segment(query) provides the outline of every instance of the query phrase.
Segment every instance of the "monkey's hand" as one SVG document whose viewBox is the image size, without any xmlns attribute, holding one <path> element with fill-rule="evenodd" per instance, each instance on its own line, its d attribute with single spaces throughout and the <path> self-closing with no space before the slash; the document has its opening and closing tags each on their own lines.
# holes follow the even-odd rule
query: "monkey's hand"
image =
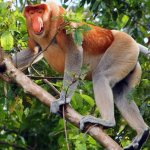
<svg viewBox="0 0 150 150">
<path fill-rule="evenodd" d="M 85 128 L 85 124 L 90 123 L 102 126 L 106 128 L 109 128 L 115 126 L 115 124 L 116 123 L 105 120 L 93 117 L 94 116 L 87 116 L 83 117 L 80 121 L 80 129 L 82 132 Z"/>
<path fill-rule="evenodd" d="M 66 98 L 63 96 L 62 95 L 59 99 L 51 103 L 50 112 L 57 114 L 60 109 L 60 106 L 66 104 L 70 103 L 71 99 L 70 98 Z"/>
</svg>

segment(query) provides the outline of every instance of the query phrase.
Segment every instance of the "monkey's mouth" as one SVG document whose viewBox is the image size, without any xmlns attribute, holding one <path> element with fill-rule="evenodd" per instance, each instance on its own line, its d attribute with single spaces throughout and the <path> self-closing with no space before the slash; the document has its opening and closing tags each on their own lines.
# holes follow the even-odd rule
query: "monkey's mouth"
<svg viewBox="0 0 150 150">
<path fill-rule="evenodd" d="M 39 35 L 43 34 L 44 30 L 44 26 L 43 28 L 42 26 L 40 30 L 36 32 L 35 31 L 33 32 L 37 35 Z"/>
<path fill-rule="evenodd" d="M 37 19 L 36 17 L 33 21 L 33 25 L 32 23 L 34 33 L 37 35 L 41 35 L 44 31 L 44 25 L 42 20 L 39 16 Z"/>
</svg>

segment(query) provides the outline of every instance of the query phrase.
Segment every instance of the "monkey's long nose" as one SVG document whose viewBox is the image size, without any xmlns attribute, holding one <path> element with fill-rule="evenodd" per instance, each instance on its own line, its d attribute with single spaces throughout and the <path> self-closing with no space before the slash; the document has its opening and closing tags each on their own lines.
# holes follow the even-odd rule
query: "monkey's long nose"
<svg viewBox="0 0 150 150">
<path fill-rule="evenodd" d="M 35 17 L 32 21 L 32 26 L 35 33 L 36 34 L 40 34 L 42 32 L 43 28 L 43 22 L 41 17 Z"/>
</svg>

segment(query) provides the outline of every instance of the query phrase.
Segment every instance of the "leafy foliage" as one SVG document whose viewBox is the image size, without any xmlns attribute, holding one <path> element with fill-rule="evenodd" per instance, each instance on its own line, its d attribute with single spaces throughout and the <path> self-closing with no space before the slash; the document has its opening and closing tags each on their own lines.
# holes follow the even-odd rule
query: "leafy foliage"
<svg viewBox="0 0 150 150">
<path fill-rule="evenodd" d="M 64 125 L 63 120 L 58 116 L 49 113 L 49 109 L 44 106 L 34 98 L 24 93 L 24 91 L 14 84 L 9 85 L 1 81 L 0 84 L 0 149 L 5 150 L 22 149 L 35 150 L 43 150 L 47 149 L 58 150 L 67 150 L 64 133 Z M 119 0 L 114 1 L 104 0 L 82 0 L 77 2 L 77 5 L 73 5 L 73 9 L 76 13 L 71 12 L 63 17 L 68 22 L 83 22 L 93 23 L 104 27 L 122 30 L 126 31 L 136 39 L 140 43 L 144 43 L 145 37 L 149 37 L 150 26 L 149 22 L 150 16 L 150 0 L 125 0 L 127 1 Z M 0 0 L 0 38 L 1 46 L 10 53 L 17 51 L 26 47 L 27 36 L 25 20 L 22 15 L 22 11 L 25 5 L 24 1 L 20 0 L 16 3 L 8 2 L 4 2 Z M 148 60 L 144 57 L 140 56 L 140 62 L 142 65 L 143 73 L 141 83 L 128 97 L 135 100 L 138 105 L 146 123 L 150 126 L 150 65 Z M 87 81 L 81 80 L 77 90 L 72 99 L 71 105 L 79 112 L 84 115 L 90 114 L 99 117 L 99 112 L 95 105 L 91 82 Z M 85 134 L 83 134 L 75 127 L 68 123 L 67 124 L 67 131 L 70 148 L 72 150 L 84 150 L 88 149 L 97 150 L 103 150 L 104 148 L 97 144 L 95 140 Z M 115 128 L 107 130 L 107 133 L 115 140 L 123 146 L 128 145 L 132 138 L 134 137 L 135 133 L 122 118 L 117 110 L 116 113 L 117 126 Z M 83 33 L 91 29 L 86 25 L 84 24 L 77 27 L 66 27 L 68 34 L 73 32 L 75 42 L 80 45 L 83 39 Z M 40 74 L 47 76 L 59 77 L 62 76 L 53 71 L 43 59 L 33 67 L 40 72 Z M 43 88 L 57 97 L 56 93 L 40 79 L 34 81 Z M 59 78 L 52 80 L 54 86 L 59 90 L 62 88 L 62 82 Z M 142 150 L 148 150 L 150 146 L 150 139 L 148 141 Z M 31 68 L 26 72 L 31 75 L 37 75 Z M 36 3 L 41 1 L 32 0 L 34 1 L 26 1 L 29 3 Z M 63 4 L 66 8 L 68 0 L 65 0 Z M 82 17 L 84 13 L 85 17 Z"/>
<path fill-rule="evenodd" d="M 84 23 L 83 23 L 85 19 L 84 18 L 83 13 L 83 9 L 79 8 L 81 9 L 77 9 L 76 12 L 76 13 L 71 12 L 73 11 L 68 11 L 67 13 L 63 15 L 64 20 L 67 24 L 68 23 L 70 24 L 65 26 L 65 27 L 67 34 L 73 34 L 73 38 L 75 43 L 78 45 L 82 45 L 83 38 L 83 34 L 91 29 L 89 25 Z M 78 26 L 74 26 L 73 22 L 74 23 L 78 23 L 79 24 Z"/>
<path fill-rule="evenodd" d="M 5 32 L 1 35 L 1 46 L 2 46 L 4 50 L 8 50 L 12 48 L 13 46 L 13 42 L 14 44 L 13 38 L 10 32 L 7 31 Z"/>
<path fill-rule="evenodd" d="M 26 26 L 24 17 L 23 17 L 21 12 L 17 9 L 16 10 L 12 9 L 12 4 L 10 2 L 6 3 L 4 2 L 0 2 L 0 22 L 1 20 L 0 27 L 0 39 L 1 45 L 4 50 L 10 50 L 8 51 L 15 49 L 26 46 L 27 35 L 26 32 Z M 14 47 L 15 45 L 15 48 Z"/>
</svg>

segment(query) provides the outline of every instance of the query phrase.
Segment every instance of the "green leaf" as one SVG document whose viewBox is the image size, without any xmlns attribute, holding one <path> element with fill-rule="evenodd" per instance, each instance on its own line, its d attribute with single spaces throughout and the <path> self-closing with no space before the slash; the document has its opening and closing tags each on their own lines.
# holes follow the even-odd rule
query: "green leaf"
<svg viewBox="0 0 150 150">
<path fill-rule="evenodd" d="M 84 16 L 83 15 L 83 11 L 82 13 L 80 8 L 79 11 L 78 9 L 76 13 L 75 13 L 71 11 L 69 11 L 65 14 L 63 16 L 64 21 L 67 22 L 75 22 L 80 23 L 78 22 L 83 22 Z"/>
<path fill-rule="evenodd" d="M 83 38 L 83 34 L 79 29 L 75 29 L 74 34 L 74 42 L 78 45 L 82 45 Z"/>
<path fill-rule="evenodd" d="M 85 143 L 80 143 L 78 140 L 75 145 L 76 145 L 75 150 L 87 150 L 86 145 Z"/>
<path fill-rule="evenodd" d="M 87 95 L 83 94 L 81 94 L 81 97 L 88 103 L 93 107 L 95 103 L 94 104 L 94 99 Z"/>
<path fill-rule="evenodd" d="M 13 38 L 10 32 L 9 31 L 5 31 L 1 36 L 1 45 L 4 50 L 11 50 L 13 48 L 14 42 Z"/>
<path fill-rule="evenodd" d="M 26 142 L 23 136 L 22 138 L 20 135 L 21 143 L 22 144 L 24 144 L 22 146 L 26 144 Z"/>
<path fill-rule="evenodd" d="M 125 14 L 122 18 L 121 26 L 124 27 L 127 23 L 129 19 L 130 18 L 126 15 Z"/>
<path fill-rule="evenodd" d="M 29 114 L 29 110 L 30 112 L 29 108 L 26 108 L 24 111 L 24 115 L 27 117 Z"/>
<path fill-rule="evenodd" d="M 78 27 L 78 29 L 82 29 L 83 31 L 81 32 L 86 32 L 90 30 L 91 30 L 91 28 L 88 24 L 84 24 L 84 25 Z"/>
</svg>

